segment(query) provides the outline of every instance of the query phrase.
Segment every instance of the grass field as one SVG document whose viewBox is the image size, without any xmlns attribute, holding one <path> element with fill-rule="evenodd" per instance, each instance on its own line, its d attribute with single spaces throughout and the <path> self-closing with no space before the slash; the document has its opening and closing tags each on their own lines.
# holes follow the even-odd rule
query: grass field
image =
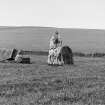
<svg viewBox="0 0 105 105">
<path fill-rule="evenodd" d="M 47 56 L 38 56 L 34 55 L 36 56 L 31 56 L 32 62 L 32 64 L 26 64 L 6 63 L 0 63 L 0 105 L 105 105 L 105 58 L 90 58 L 78 57 L 74 57 L 75 65 L 71 66 L 67 65 L 61 66 L 48 66 L 46 62 L 47 58 Z"/>
</svg>

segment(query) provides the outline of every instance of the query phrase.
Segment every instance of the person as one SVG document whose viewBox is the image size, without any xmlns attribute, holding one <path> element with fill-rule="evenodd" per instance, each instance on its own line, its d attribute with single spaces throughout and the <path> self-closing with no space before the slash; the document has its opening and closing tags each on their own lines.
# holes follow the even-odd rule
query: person
<svg viewBox="0 0 105 105">
<path fill-rule="evenodd" d="M 23 58 L 23 55 L 21 50 L 19 50 L 15 58 L 15 62 L 17 63 L 21 63 Z"/>
<path fill-rule="evenodd" d="M 53 36 L 52 34 L 52 38 L 51 36 L 50 41 L 49 51 L 48 60 L 48 64 L 54 64 L 57 63 L 55 64 L 59 63 L 57 61 L 57 55 L 59 54 L 61 46 L 62 46 L 62 41 L 58 32 L 57 30 Z"/>
<path fill-rule="evenodd" d="M 58 47 L 62 46 L 62 41 L 58 32 L 57 30 L 54 35 L 53 34 L 50 40 L 50 49 L 54 49 Z"/>
</svg>

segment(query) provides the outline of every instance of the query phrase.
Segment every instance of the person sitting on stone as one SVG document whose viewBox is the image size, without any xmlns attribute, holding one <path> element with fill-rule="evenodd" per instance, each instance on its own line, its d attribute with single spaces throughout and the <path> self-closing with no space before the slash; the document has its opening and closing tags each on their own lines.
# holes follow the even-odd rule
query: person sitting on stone
<svg viewBox="0 0 105 105">
<path fill-rule="evenodd" d="M 62 41 L 58 32 L 57 30 L 54 35 L 53 34 L 50 40 L 50 49 L 54 49 L 58 47 L 62 46 Z"/>
<path fill-rule="evenodd" d="M 57 60 L 55 60 L 57 55 L 58 55 L 59 52 L 62 45 L 62 41 L 59 35 L 58 31 L 56 31 L 54 35 L 53 34 L 50 40 L 50 44 L 49 48 L 50 46 L 49 51 L 48 60 L 48 64 L 55 64 L 55 61 L 57 64 Z"/>
<path fill-rule="evenodd" d="M 21 50 L 19 50 L 15 58 L 15 62 L 17 63 L 21 63 L 23 58 L 23 55 Z"/>
</svg>

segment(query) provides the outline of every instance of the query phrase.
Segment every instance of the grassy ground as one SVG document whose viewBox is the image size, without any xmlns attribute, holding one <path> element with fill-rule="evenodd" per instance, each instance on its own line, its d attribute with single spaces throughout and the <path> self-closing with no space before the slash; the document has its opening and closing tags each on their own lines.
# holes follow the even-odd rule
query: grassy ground
<svg viewBox="0 0 105 105">
<path fill-rule="evenodd" d="M 0 63 L 0 105 L 105 105 L 105 59 L 103 58 L 82 58 L 76 57 L 74 58 L 75 64 L 76 65 L 70 66 L 67 65 L 63 66 L 48 66 L 46 62 L 47 58 L 46 56 L 32 56 L 32 64 L 26 64 Z"/>
</svg>

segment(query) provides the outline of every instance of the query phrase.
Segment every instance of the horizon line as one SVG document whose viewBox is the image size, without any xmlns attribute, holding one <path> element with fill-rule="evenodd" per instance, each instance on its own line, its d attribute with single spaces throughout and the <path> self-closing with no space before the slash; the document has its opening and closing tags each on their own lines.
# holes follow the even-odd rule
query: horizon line
<svg viewBox="0 0 105 105">
<path fill-rule="evenodd" d="M 95 28 L 85 28 L 81 27 L 83 28 L 75 27 L 62 27 L 48 26 L 40 26 L 26 25 L 0 25 L 0 28 L 17 28 L 26 27 L 30 27 L 43 28 L 48 28 L 61 29 L 82 29 L 86 30 L 84 29 L 89 30 L 101 30 L 105 31 L 105 29 Z"/>
</svg>

